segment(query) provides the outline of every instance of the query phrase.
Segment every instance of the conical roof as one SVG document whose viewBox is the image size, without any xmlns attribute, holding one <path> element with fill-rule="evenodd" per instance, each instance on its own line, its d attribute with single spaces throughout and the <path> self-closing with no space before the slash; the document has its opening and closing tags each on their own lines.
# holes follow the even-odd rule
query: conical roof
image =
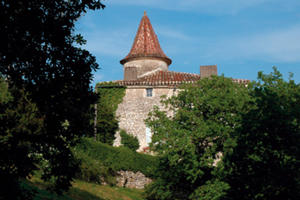
<svg viewBox="0 0 300 200">
<path fill-rule="evenodd" d="M 161 48 L 157 37 L 153 29 L 149 19 L 145 12 L 144 11 L 144 15 L 142 18 L 136 35 L 131 50 L 127 56 L 119 62 L 123 64 L 133 59 L 138 58 L 156 58 L 164 60 L 169 66 L 172 62 L 171 59 L 167 57 Z"/>
</svg>

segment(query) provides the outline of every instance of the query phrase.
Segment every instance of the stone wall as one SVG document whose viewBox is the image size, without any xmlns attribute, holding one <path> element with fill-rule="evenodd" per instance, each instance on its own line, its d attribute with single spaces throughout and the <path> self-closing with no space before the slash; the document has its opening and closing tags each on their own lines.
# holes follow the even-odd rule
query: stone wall
<svg viewBox="0 0 300 200">
<path fill-rule="evenodd" d="M 202 65 L 204 66 L 200 66 L 200 74 L 201 78 L 209 77 L 213 75 L 217 76 L 217 65 Z"/>
<path fill-rule="evenodd" d="M 132 86 L 127 88 L 123 101 L 118 107 L 116 113 L 119 121 L 119 125 L 120 129 L 124 129 L 126 132 L 135 136 L 138 138 L 140 145 L 139 151 L 143 151 L 144 148 L 148 146 L 146 139 L 146 126 L 144 120 L 148 118 L 148 113 L 152 110 L 154 105 L 162 107 L 160 102 L 161 100 L 161 96 L 165 94 L 168 98 L 173 95 L 177 92 L 173 88 L 165 87 L 136 87 Z M 147 97 L 146 95 L 146 88 L 153 88 L 153 97 Z M 114 143 L 115 147 L 120 145 L 120 136 L 117 132 L 116 139 Z"/>
<path fill-rule="evenodd" d="M 117 186 L 121 187 L 132 188 L 140 189 L 144 189 L 146 185 L 150 184 L 152 181 L 151 179 L 146 177 L 145 175 L 140 172 L 137 172 L 135 173 L 131 171 L 120 171 L 118 172 L 117 181 Z"/>
<path fill-rule="evenodd" d="M 134 67 L 128 67 L 124 68 L 124 79 L 125 81 L 132 80 L 136 80 L 137 78 L 137 68 L 133 66 Z"/>
<path fill-rule="evenodd" d="M 124 65 L 124 72 L 128 72 L 127 71 L 126 68 L 128 67 L 132 68 L 135 67 L 137 71 L 137 77 L 135 78 L 139 78 L 148 74 L 148 73 L 152 73 L 157 70 L 167 71 L 168 70 L 168 66 L 166 62 L 158 59 L 152 59 L 148 58 L 150 59 L 138 59 L 127 62 Z M 130 79 L 127 79 L 127 74 L 125 73 L 124 74 L 124 80 L 128 80 Z M 132 80 L 131 78 L 130 80 Z"/>
</svg>

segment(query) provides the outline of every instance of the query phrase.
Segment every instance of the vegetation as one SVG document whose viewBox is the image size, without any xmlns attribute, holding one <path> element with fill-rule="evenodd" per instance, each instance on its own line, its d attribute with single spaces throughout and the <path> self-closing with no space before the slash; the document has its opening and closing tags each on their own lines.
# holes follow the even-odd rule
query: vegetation
<svg viewBox="0 0 300 200">
<path fill-rule="evenodd" d="M 58 195 L 50 192 L 45 189 L 49 186 L 43 182 L 38 175 L 34 175 L 29 181 L 23 181 L 21 186 L 30 191 L 35 191 L 36 193 L 34 200 L 44 200 L 48 199 L 63 200 L 118 200 L 142 200 L 142 190 L 114 187 L 85 182 L 84 181 L 76 180 L 72 183 L 72 188 L 67 192 L 62 195 Z"/>
<path fill-rule="evenodd" d="M 227 194 L 225 199 L 233 199 L 256 200 L 264 199 L 271 200 L 279 199 L 294 200 L 300 199 L 300 101 L 300 85 L 295 83 L 291 78 L 288 82 L 284 81 L 281 74 L 274 68 L 274 72 L 268 75 L 259 73 L 258 80 L 252 87 L 249 87 L 250 94 L 255 100 L 250 110 L 242 116 L 241 126 L 237 130 L 234 135 L 237 139 L 234 151 L 224 157 L 225 166 L 224 171 L 226 175 L 224 179 L 231 187 Z"/>
<path fill-rule="evenodd" d="M 226 153 L 232 151 L 235 142 L 231 136 L 236 127 L 240 127 L 241 113 L 247 112 L 250 99 L 246 86 L 234 83 L 229 79 L 222 77 L 204 78 L 196 84 L 184 86 L 183 90 L 177 95 L 163 102 L 176 114 L 170 119 L 165 112 L 161 111 L 157 108 L 151 113 L 148 122 L 148 126 L 153 130 L 152 142 L 150 146 L 159 156 L 159 164 L 155 176 L 156 181 L 146 189 L 147 199 L 218 199 L 230 186 L 219 178 L 219 172 L 223 167 L 223 162 L 217 161 Z"/>
<path fill-rule="evenodd" d="M 1 125 L 1 139 L 1 155 L 0 174 L 6 176 L 1 176 L 1 185 L 7 186 L 10 180 L 14 187 L 18 187 L 20 178 L 29 176 L 36 165 L 42 160 L 46 162 L 46 167 L 42 168 L 43 172 L 42 180 L 53 180 L 54 184 L 53 189 L 59 193 L 71 186 L 71 181 L 75 174 L 78 164 L 73 155 L 70 147 L 74 145 L 77 139 L 83 135 L 89 133 L 91 113 L 89 112 L 91 104 L 95 102 L 96 98 L 90 86 L 90 82 L 92 78 L 92 71 L 99 69 L 95 59 L 89 52 L 77 46 L 85 43 L 81 35 L 74 35 L 74 22 L 89 9 L 96 10 L 104 7 L 100 0 L 87 0 L 83 1 L 71 0 L 66 1 L 56 0 L 30 0 L 18 1 L 1 1 L 0 12 L 1 23 L 0 30 L 0 73 L 6 80 L 8 84 L 8 89 L 13 99 L 12 101 L 1 103 Z M 11 196 L 21 194 L 17 192 L 10 194 L 9 198 L 3 196 L 3 191 L 2 187 L 0 198 L 13 199 L 18 197 Z"/>
<path fill-rule="evenodd" d="M 137 139 L 121 133 L 123 147 L 112 147 L 115 133 L 119 129 L 116 114 L 117 107 L 125 95 L 125 88 L 112 83 L 97 84 L 96 95 L 90 86 L 93 71 L 99 68 L 94 56 L 79 46 L 86 42 L 81 35 L 74 35 L 74 24 L 79 17 L 89 9 L 94 10 L 104 8 L 101 0 L 69 1 L 53 0 L 29 0 L 17 1 L 1 1 L 0 12 L 1 23 L 0 30 L 0 168 L 0 199 L 32 199 L 34 193 L 36 199 L 141 199 L 140 191 L 96 185 L 105 181 L 111 185 L 115 184 L 114 174 L 120 170 L 138 171 L 156 180 L 146 189 L 146 198 L 150 200 L 189 199 L 216 200 L 275 200 L 279 199 L 300 200 L 300 87 L 293 80 L 285 81 L 276 69 L 269 75 L 259 73 L 258 81 L 246 87 L 221 76 L 202 79 L 197 84 L 185 85 L 179 94 L 162 102 L 175 114 L 170 119 L 165 111 L 155 108 L 149 116 L 147 123 L 153 133 L 151 148 L 158 156 L 143 155 L 135 152 L 139 145 Z M 93 114 L 90 106 L 97 102 L 97 141 L 81 136 L 92 136 L 91 121 Z M 57 196 L 70 188 L 74 176 L 81 180 L 73 183 L 73 188 L 62 196 Z M 28 182 L 34 171 L 41 171 L 40 177 L 36 175 Z M 54 190 L 57 194 L 45 190 L 45 188 Z"/>
<path fill-rule="evenodd" d="M 12 97 L 8 89 L 8 85 L 2 77 L 1 75 L 0 77 L 0 100 L 1 104 L 4 104 L 10 101 L 11 99 L 12 101 Z"/>
<path fill-rule="evenodd" d="M 0 103 L 0 161 L 0 176 L 3 183 L 1 187 L 0 198 L 3 197 L 13 197 L 12 190 L 16 193 L 22 194 L 21 197 L 25 198 L 31 193 L 28 193 L 21 188 L 19 182 L 19 178 L 24 178 L 36 168 L 35 164 L 38 160 L 34 150 L 36 147 L 31 141 L 36 139 L 39 135 L 43 124 L 43 120 L 39 115 L 36 105 L 32 103 L 27 93 L 23 90 L 13 89 L 11 94 L 8 90 L 8 85 L 0 78 L 0 92 L 1 96 Z"/>
<path fill-rule="evenodd" d="M 124 130 L 121 130 L 120 133 L 121 139 L 121 143 L 123 146 L 128 148 L 132 150 L 132 151 L 136 151 L 139 147 L 139 142 L 137 138 L 138 137 L 136 137 L 132 135 L 127 134 Z"/>
<path fill-rule="evenodd" d="M 89 156 L 86 155 L 84 151 L 76 150 L 75 153 L 76 158 L 80 160 L 80 170 L 76 173 L 76 178 L 87 182 L 101 184 L 106 183 L 112 186 L 116 184 L 115 180 L 116 172 L 109 167 L 104 166 L 103 161 L 100 159 L 94 159 Z"/>
<path fill-rule="evenodd" d="M 157 167 L 158 163 L 157 157 L 149 155 L 138 153 L 127 148 L 123 147 L 113 147 L 107 144 L 99 143 L 101 142 L 96 142 L 91 138 L 83 138 L 79 144 L 74 148 L 75 155 L 82 159 L 85 163 L 87 158 L 96 163 L 92 165 L 88 163 L 86 165 L 87 167 L 91 166 L 89 170 L 93 171 L 92 166 L 94 165 L 100 165 L 100 169 L 103 165 L 105 169 L 104 169 L 102 174 L 109 178 L 114 174 L 112 173 L 122 170 L 134 171 L 135 172 L 139 171 L 149 177 L 153 177 L 153 170 Z"/>
<path fill-rule="evenodd" d="M 300 86 L 291 79 L 287 82 L 283 80 L 282 76 L 275 68 L 273 73 L 266 75 L 259 73 L 258 81 L 246 86 L 233 83 L 230 79 L 222 77 L 215 77 L 200 80 L 196 85 L 187 85 L 176 97 L 174 96 L 164 102 L 175 114 L 172 118 L 168 118 L 165 112 L 155 109 L 148 120 L 148 126 L 154 131 L 151 148 L 159 154 L 159 164 L 155 174 L 156 181 L 146 189 L 147 199 L 185 199 L 234 200 L 238 199 L 257 200 L 267 200 L 282 199 L 295 200 L 300 198 L 300 150 L 299 146 L 300 138 Z"/>
<path fill-rule="evenodd" d="M 156 167 L 157 162 L 156 158 L 148 155 L 140 154 L 132 151 L 127 148 L 113 147 L 112 146 L 95 141 L 91 138 L 84 138 L 77 146 L 72 149 L 76 158 L 81 160 L 80 170 L 77 174 L 76 180 L 73 181 L 72 186 L 68 192 L 64 192 L 61 196 L 46 189 L 51 186 L 48 182 L 44 182 L 41 178 L 43 173 L 39 170 L 36 170 L 33 176 L 28 180 L 23 180 L 20 182 L 23 189 L 30 193 L 35 193 L 34 200 L 54 199 L 63 200 L 76 200 L 82 199 L 99 200 L 103 199 L 110 200 L 139 200 L 143 199 L 143 190 L 115 187 L 115 179 L 116 171 L 121 169 L 126 170 L 130 170 L 134 168 L 138 171 L 146 172 L 149 169 L 144 167 L 146 166 L 136 162 L 144 162 L 152 168 Z M 99 156 L 99 152 L 107 155 L 106 159 L 121 153 L 120 157 L 116 157 L 115 160 L 107 162 Z M 111 162 L 117 163 L 122 155 L 122 162 L 118 165 L 111 165 Z M 123 159 L 127 154 L 129 157 L 136 157 L 133 159 Z M 99 185 L 104 182 L 109 184 L 107 185 Z M 133 166 L 133 168 L 128 169 L 128 166 Z M 96 148 L 98 152 L 93 152 Z M 11 194 L 11 189 L 7 191 Z M 98 159 L 94 159 L 95 156 Z"/>
<path fill-rule="evenodd" d="M 118 121 L 116 117 L 116 111 L 118 107 L 118 106 L 122 101 L 125 94 L 125 88 L 121 87 L 114 83 L 110 82 L 105 82 L 103 83 L 98 83 L 96 86 L 96 93 L 98 94 L 97 113 L 97 135 L 96 137 L 98 141 L 112 145 L 115 138 L 115 134 L 119 127 L 118 125 Z"/>
</svg>

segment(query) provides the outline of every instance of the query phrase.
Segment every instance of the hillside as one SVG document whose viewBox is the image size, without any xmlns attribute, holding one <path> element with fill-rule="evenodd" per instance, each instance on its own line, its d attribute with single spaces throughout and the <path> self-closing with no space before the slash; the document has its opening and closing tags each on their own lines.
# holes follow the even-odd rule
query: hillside
<svg viewBox="0 0 300 200">
<path fill-rule="evenodd" d="M 49 199 L 64 200 L 143 200 L 143 190 L 118 187 L 116 185 L 116 175 L 119 170 L 138 172 L 139 171 L 149 177 L 153 176 L 153 170 L 158 164 L 156 157 L 135 152 L 125 147 L 113 147 L 109 145 L 97 142 L 90 138 L 83 138 L 79 144 L 72 150 L 76 157 L 76 158 L 81 160 L 80 171 L 77 175 L 75 180 L 72 185 L 72 187 L 68 192 L 61 196 L 55 194 L 45 189 L 50 185 L 42 181 L 40 171 L 36 171 L 34 176 L 30 179 L 23 182 L 23 187 L 30 191 L 37 191 L 34 200 L 45 200 Z M 104 181 L 108 185 L 101 185 Z"/>
<path fill-rule="evenodd" d="M 29 181 L 24 182 L 24 187 L 32 190 L 33 189 L 37 191 L 36 195 L 34 200 L 48 200 L 52 199 L 59 200 L 143 200 L 142 196 L 143 190 L 132 189 L 116 187 L 106 186 L 93 183 L 89 183 L 84 181 L 76 180 L 73 184 L 72 188 L 66 193 L 61 196 L 59 196 L 46 190 L 47 185 L 41 181 L 38 177 L 35 176 Z"/>
</svg>

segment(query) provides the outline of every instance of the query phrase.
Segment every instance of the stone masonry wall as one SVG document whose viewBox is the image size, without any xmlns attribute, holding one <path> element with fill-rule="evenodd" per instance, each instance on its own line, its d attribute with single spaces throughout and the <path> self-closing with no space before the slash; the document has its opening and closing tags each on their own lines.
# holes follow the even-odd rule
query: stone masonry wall
<svg viewBox="0 0 300 200">
<path fill-rule="evenodd" d="M 121 187 L 132 188 L 140 189 L 144 189 L 146 185 L 150 184 L 152 181 L 151 179 L 146 177 L 145 175 L 140 172 L 137 172 L 135 173 L 131 171 L 120 171 L 118 172 L 117 181 L 117 186 Z"/>
<path fill-rule="evenodd" d="M 176 92 L 173 88 L 163 87 L 147 87 L 149 88 L 153 88 L 153 97 L 146 97 L 146 87 L 127 87 L 123 101 L 118 107 L 116 113 L 119 121 L 119 125 L 120 129 L 124 129 L 126 132 L 135 136 L 138 138 L 140 145 L 139 151 L 143 151 L 144 148 L 148 146 L 146 140 L 146 126 L 144 120 L 148 117 L 148 113 L 152 110 L 153 106 L 156 105 L 161 106 L 160 100 L 162 95 L 166 95 L 168 97 L 172 96 Z M 116 139 L 114 143 L 115 147 L 120 145 L 120 136 L 117 132 Z"/>
<path fill-rule="evenodd" d="M 137 71 L 137 77 L 135 78 L 138 78 L 153 72 L 156 70 L 161 70 L 166 71 L 168 70 L 168 66 L 167 63 L 161 60 L 157 59 L 136 59 L 138 60 L 133 60 L 128 62 L 124 64 L 124 71 L 126 71 L 125 69 L 128 67 L 136 67 Z M 128 80 L 126 78 L 126 76 L 124 80 Z"/>
</svg>

